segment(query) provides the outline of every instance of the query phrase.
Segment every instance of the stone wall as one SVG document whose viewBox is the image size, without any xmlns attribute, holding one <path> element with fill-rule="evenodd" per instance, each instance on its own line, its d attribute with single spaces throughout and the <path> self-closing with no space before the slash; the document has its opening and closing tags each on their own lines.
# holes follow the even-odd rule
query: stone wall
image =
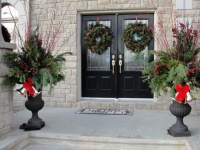
<svg viewBox="0 0 200 150">
<path fill-rule="evenodd" d="M 1 49 L 0 50 L 0 136 L 7 133 L 12 129 L 13 121 L 13 96 L 12 87 L 8 87 L 4 86 L 1 84 L 3 80 L 3 75 L 4 77 L 7 73 L 7 68 L 3 62 L 2 56 L 7 52 L 13 50 Z"/>
<path fill-rule="evenodd" d="M 173 8 L 175 8 L 175 1 L 169 0 L 55 0 L 34 0 L 30 1 L 32 9 L 31 15 L 31 24 L 34 29 L 38 22 L 43 25 L 47 25 L 51 23 L 50 19 L 52 11 L 56 5 L 57 14 L 54 19 L 54 23 L 58 25 L 61 20 L 63 20 L 63 24 L 61 27 L 60 41 L 58 42 L 57 47 L 62 52 L 70 51 L 74 54 L 71 56 L 66 56 L 67 61 L 65 65 L 65 71 L 66 79 L 55 87 L 54 91 L 49 95 L 47 90 L 44 90 L 43 94 L 43 98 L 45 101 L 45 106 L 78 107 L 112 108 L 122 108 L 145 109 L 168 109 L 168 107 L 171 102 L 170 98 L 165 96 L 159 98 L 155 98 L 154 101 L 150 101 L 146 102 L 142 101 L 138 102 L 90 102 L 80 101 L 81 97 L 80 90 L 81 75 L 79 74 L 81 69 L 80 52 L 80 42 L 79 40 L 81 24 L 80 17 L 82 12 L 90 14 L 94 14 L 103 13 L 106 11 L 118 12 L 137 13 L 155 13 L 155 25 L 157 26 L 162 23 L 166 37 L 165 39 L 170 44 L 172 43 L 171 38 L 172 34 L 171 31 L 173 22 L 172 18 Z M 188 16 L 193 18 L 195 22 L 200 22 L 199 18 L 200 10 L 199 12 L 200 4 L 200 0 L 193 0 L 193 9 L 185 11 L 184 15 Z M 15 105 L 18 109 L 24 105 L 24 98 L 22 101 L 21 97 L 14 94 L 15 96 Z M 199 107 L 199 102 L 197 101 L 192 104 L 194 109 L 193 110 L 193 114 L 200 114 Z M 176 15 L 183 16 L 183 12 L 181 9 Z M 159 49 L 159 45 L 155 42 L 155 49 Z M 62 46 L 61 41 L 65 41 L 66 39 L 66 43 Z M 164 33 L 161 30 L 160 33 Z"/>
</svg>

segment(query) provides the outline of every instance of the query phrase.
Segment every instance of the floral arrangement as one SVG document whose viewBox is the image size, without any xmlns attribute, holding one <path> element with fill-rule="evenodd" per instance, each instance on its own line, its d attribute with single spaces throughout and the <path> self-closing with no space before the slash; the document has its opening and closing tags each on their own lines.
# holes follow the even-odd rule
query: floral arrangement
<svg viewBox="0 0 200 150">
<path fill-rule="evenodd" d="M 111 45 L 112 44 L 113 34 L 110 28 L 101 24 L 97 21 L 95 25 L 93 24 L 92 24 L 88 26 L 90 27 L 86 28 L 84 36 L 84 40 L 86 47 L 92 51 L 93 52 L 98 53 L 96 54 L 101 54 L 105 52 Z"/>
<path fill-rule="evenodd" d="M 21 51 L 20 51 L 16 53 L 6 53 L 4 56 L 9 68 L 8 73 L 3 82 L 4 85 L 8 85 L 23 84 L 22 88 L 18 90 L 23 96 L 26 96 L 26 92 L 29 96 L 34 96 L 38 94 L 42 89 L 44 87 L 48 85 L 50 86 L 50 92 L 54 85 L 60 81 L 64 80 L 63 68 L 63 63 L 65 60 L 64 55 L 67 53 L 63 53 L 56 56 L 53 56 L 50 50 L 43 48 L 43 44 L 41 39 L 39 38 L 38 27 L 26 40 L 24 43 L 23 47 L 21 47 Z"/>
<path fill-rule="evenodd" d="M 124 30 L 123 34 L 123 38 L 122 38 L 127 48 L 133 52 L 137 53 L 140 52 L 145 49 L 145 47 L 149 45 L 153 38 L 153 33 L 151 29 L 145 24 L 141 23 L 143 22 L 138 22 L 136 21 L 135 23 L 131 23 L 127 25 L 127 26 Z"/>
<path fill-rule="evenodd" d="M 147 66 L 143 71 L 143 77 L 144 81 L 148 83 L 150 87 L 157 97 L 161 95 L 161 94 L 166 93 L 170 91 L 172 97 L 176 100 L 181 103 L 186 103 L 194 99 L 195 99 L 194 94 L 200 87 L 200 61 L 198 56 L 200 51 L 199 42 L 199 34 L 197 30 L 193 29 L 194 28 L 188 24 L 190 23 L 178 23 L 180 24 L 172 29 L 174 39 L 174 43 L 172 47 L 166 50 L 154 51 L 151 52 L 151 56 L 153 53 L 156 57 L 156 59 L 152 61 L 148 60 Z M 191 91 L 191 96 L 190 94 Z"/>
</svg>

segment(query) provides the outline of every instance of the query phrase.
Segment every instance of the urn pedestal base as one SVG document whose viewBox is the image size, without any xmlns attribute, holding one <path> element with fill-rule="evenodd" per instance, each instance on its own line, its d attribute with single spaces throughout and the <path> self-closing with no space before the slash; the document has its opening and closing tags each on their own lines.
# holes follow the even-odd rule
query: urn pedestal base
<svg viewBox="0 0 200 150">
<path fill-rule="evenodd" d="M 182 122 L 181 123 L 178 121 L 168 129 L 168 133 L 173 136 L 176 137 L 191 136 L 191 135 L 190 131 L 189 131 L 187 126 Z M 178 118 L 176 119 L 181 121 L 184 119 Z"/>
<path fill-rule="evenodd" d="M 40 118 L 39 119 L 38 112 L 38 111 L 42 109 L 44 106 L 44 102 L 41 97 L 42 94 L 41 93 L 35 97 L 30 96 L 29 98 L 28 96 L 28 100 L 25 103 L 26 108 L 32 112 L 32 119 L 31 117 L 28 121 L 28 123 L 23 123 L 20 127 L 20 129 L 24 129 L 26 131 L 35 130 L 39 130 L 45 126 L 45 122 Z"/>
<path fill-rule="evenodd" d="M 191 111 L 191 106 L 188 104 L 184 104 L 176 102 L 178 101 L 173 101 L 173 103 L 171 104 L 169 108 L 171 113 L 175 116 L 177 120 L 175 124 L 173 125 L 167 130 L 169 134 L 175 137 L 191 136 L 191 135 L 190 131 L 189 131 L 187 126 L 184 124 L 183 119 L 185 116 L 189 115 L 189 114 Z"/>
<path fill-rule="evenodd" d="M 45 126 L 45 122 L 43 120 L 42 122 L 38 124 L 30 123 L 29 122 L 26 124 L 27 123 L 23 123 L 20 127 L 20 129 L 24 129 L 25 131 L 38 130 L 39 130 Z"/>
</svg>

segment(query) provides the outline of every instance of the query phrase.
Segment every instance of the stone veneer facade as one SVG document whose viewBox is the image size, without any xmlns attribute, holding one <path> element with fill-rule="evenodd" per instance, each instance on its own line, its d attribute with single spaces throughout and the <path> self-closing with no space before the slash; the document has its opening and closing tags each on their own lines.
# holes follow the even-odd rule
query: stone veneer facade
<svg viewBox="0 0 200 150">
<path fill-rule="evenodd" d="M 168 109 L 169 105 L 171 101 L 169 97 L 163 96 L 147 102 L 143 101 L 117 102 L 117 101 L 106 102 L 96 101 L 81 101 L 81 60 L 80 62 L 81 56 L 80 40 L 81 20 L 81 14 L 106 14 L 111 12 L 115 13 L 119 12 L 120 13 L 147 13 L 145 12 L 155 13 L 155 18 L 154 23 L 156 26 L 158 19 L 156 13 L 162 14 L 162 20 L 160 20 L 165 28 L 167 38 L 170 39 L 171 33 L 171 15 L 170 11 L 171 7 L 171 0 L 31 0 L 30 3 L 31 9 L 30 18 L 31 22 L 31 26 L 34 28 L 39 21 L 43 24 L 50 24 L 50 12 L 52 12 L 56 2 L 58 16 L 55 17 L 54 24 L 59 23 L 59 22 L 64 14 L 63 26 L 61 27 L 61 31 L 60 40 L 63 41 L 71 35 L 71 36 L 64 46 L 61 48 L 60 52 L 64 52 L 69 51 L 74 54 L 70 56 L 66 56 L 66 65 L 65 69 L 66 79 L 62 82 L 57 85 L 51 95 L 49 95 L 47 90 L 43 90 L 43 98 L 45 101 L 45 106 L 62 107 L 82 107 L 105 108 L 115 108 L 142 109 Z M 199 23 L 200 21 L 200 0 L 193 0 L 193 8 L 188 10 L 183 11 L 185 16 L 192 17 L 194 22 Z M 16 110 L 23 108 L 25 100 L 25 98 L 23 98 L 14 91 L 14 105 Z M 191 103 L 193 109 L 192 114 L 200 115 L 200 100 Z M 61 42 L 58 42 L 57 48 L 61 45 Z M 183 15 L 179 10 L 178 15 Z M 35 13 L 38 20 L 36 20 Z M 155 44 L 155 50 L 156 48 L 156 42 Z"/>
<path fill-rule="evenodd" d="M 13 123 L 13 92 L 11 87 L 6 87 L 1 84 L 4 76 L 7 74 L 7 68 L 4 63 L 3 60 L 2 56 L 7 52 L 12 52 L 12 51 L 11 47 L 10 49 L 0 48 L 0 132 L 0 136 L 9 132 L 10 131 L 11 131 Z M 3 43 L 5 44 L 5 42 L 1 42 L 0 41 L 1 46 L 0 47 L 1 47 Z"/>
</svg>

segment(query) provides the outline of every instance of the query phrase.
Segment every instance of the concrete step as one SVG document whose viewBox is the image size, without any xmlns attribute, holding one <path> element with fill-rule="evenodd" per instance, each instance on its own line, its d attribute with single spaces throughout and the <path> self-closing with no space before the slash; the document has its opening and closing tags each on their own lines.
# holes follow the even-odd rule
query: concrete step
<svg viewBox="0 0 200 150">
<path fill-rule="evenodd" d="M 30 144 L 28 145 L 21 150 L 67 150 L 63 147 L 55 146 L 41 145 Z"/>
<path fill-rule="evenodd" d="M 139 150 L 147 150 L 145 149 L 152 150 L 191 150 L 191 149 L 187 141 L 183 140 L 172 140 L 150 139 L 146 139 L 118 138 L 104 137 L 86 136 L 68 135 L 58 134 L 54 134 L 34 132 L 29 132 L 27 138 L 21 138 L 21 141 L 19 141 L 19 136 L 17 141 L 12 140 L 12 143 L 7 142 L 7 148 L 5 144 L 3 150 L 95 150 L 134 150 L 132 149 Z"/>
</svg>

